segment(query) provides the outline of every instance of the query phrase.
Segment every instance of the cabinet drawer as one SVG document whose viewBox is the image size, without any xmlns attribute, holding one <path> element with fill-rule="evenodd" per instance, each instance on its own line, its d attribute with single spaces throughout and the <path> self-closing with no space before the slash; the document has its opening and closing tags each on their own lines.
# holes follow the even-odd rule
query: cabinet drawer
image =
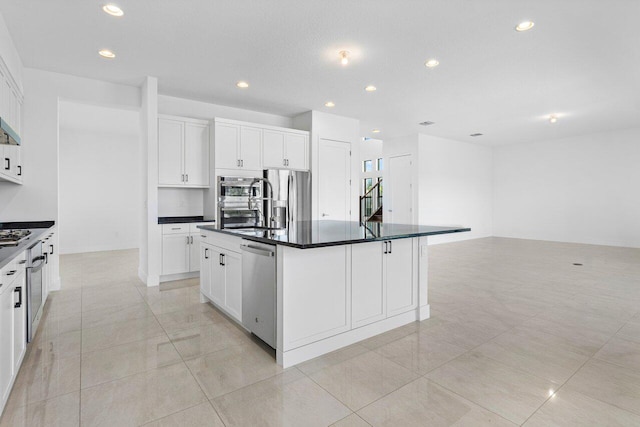
<svg viewBox="0 0 640 427">
<path fill-rule="evenodd" d="M 189 233 L 189 225 L 191 224 L 163 224 L 162 229 L 163 235 L 170 234 L 174 234 Z"/>
</svg>

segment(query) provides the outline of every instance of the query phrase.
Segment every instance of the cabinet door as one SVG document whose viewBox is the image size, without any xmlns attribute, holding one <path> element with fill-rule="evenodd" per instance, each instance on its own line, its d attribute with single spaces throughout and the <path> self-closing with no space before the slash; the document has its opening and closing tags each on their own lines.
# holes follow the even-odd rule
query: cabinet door
<svg viewBox="0 0 640 427">
<path fill-rule="evenodd" d="M 8 396 L 14 371 L 13 360 L 13 337 L 14 301 L 12 289 L 11 290 L 6 285 L 0 294 L 0 387 L 0 402 L 4 402 Z"/>
<path fill-rule="evenodd" d="M 189 247 L 188 242 L 189 238 L 188 234 L 163 235 L 162 258 L 162 274 L 166 275 L 169 274 L 185 273 L 189 271 Z"/>
<path fill-rule="evenodd" d="M 209 127 L 204 125 L 185 123 L 184 152 L 184 162 L 185 184 L 188 186 L 209 186 Z"/>
<path fill-rule="evenodd" d="M 15 170 L 16 178 L 20 181 L 22 181 L 22 147 L 20 146 L 16 146 L 15 149 L 15 154 L 14 158 L 15 164 Z"/>
<path fill-rule="evenodd" d="M 386 300 L 383 271 L 383 242 L 378 242 L 351 245 L 352 257 L 352 327 L 356 328 L 386 318 Z"/>
<path fill-rule="evenodd" d="M 15 279 L 13 290 L 14 302 L 13 307 L 13 333 L 14 337 L 13 344 L 13 356 L 14 372 L 17 373 L 24 354 L 26 349 L 26 298 L 25 275 L 24 273 Z"/>
<path fill-rule="evenodd" d="M 215 164 L 216 168 L 233 169 L 239 169 L 238 159 L 239 160 L 240 132 L 240 126 L 231 124 L 221 123 L 215 123 L 215 137 L 214 141 L 215 153 Z"/>
<path fill-rule="evenodd" d="M 385 259 L 385 273 L 387 293 L 387 316 L 391 316 L 402 313 L 415 308 L 417 305 L 417 289 L 414 285 L 413 268 L 413 243 L 412 239 L 398 239 L 389 242 L 389 253 L 384 255 Z"/>
<path fill-rule="evenodd" d="M 284 160 L 284 148 L 285 134 L 282 132 L 273 131 L 269 130 L 265 130 L 263 134 L 263 164 L 265 169 L 270 168 L 282 168 L 286 166 Z"/>
<path fill-rule="evenodd" d="M 199 249 L 200 269 L 200 286 L 201 292 L 209 298 L 211 298 L 211 262 L 213 254 L 212 247 L 206 244 L 197 245 Z"/>
<path fill-rule="evenodd" d="M 225 270 L 222 259 L 222 251 L 216 247 L 211 247 L 211 253 L 209 262 L 210 264 L 211 286 L 210 297 L 213 302 L 222 308 L 225 308 Z"/>
<path fill-rule="evenodd" d="M 158 122 L 158 139 L 159 143 L 158 147 L 159 165 L 159 185 L 183 185 L 183 155 L 184 123 L 179 121 L 164 119 L 160 118 Z"/>
<path fill-rule="evenodd" d="M 240 155 L 241 165 L 243 169 L 256 170 L 262 170 L 262 129 L 242 126 L 240 142 Z"/>
<path fill-rule="evenodd" d="M 200 248 L 202 239 L 201 238 L 200 233 L 195 232 L 190 234 L 190 240 L 189 249 L 190 253 L 189 260 L 189 272 L 195 272 L 200 270 Z"/>
<path fill-rule="evenodd" d="M 304 170 L 308 170 L 307 159 L 307 154 L 308 136 L 297 134 L 285 134 L 285 158 L 287 162 L 287 167 L 291 169 Z"/>
<path fill-rule="evenodd" d="M 4 153 L 1 172 L 10 177 L 14 178 L 18 178 L 18 169 L 17 165 L 18 157 L 18 153 L 19 147 L 15 145 L 4 145 Z"/>
<path fill-rule="evenodd" d="M 242 322 L 242 275 L 241 256 L 233 252 L 225 252 L 223 258 L 225 273 L 225 287 L 226 297 L 225 308 L 230 315 L 240 322 Z"/>
</svg>

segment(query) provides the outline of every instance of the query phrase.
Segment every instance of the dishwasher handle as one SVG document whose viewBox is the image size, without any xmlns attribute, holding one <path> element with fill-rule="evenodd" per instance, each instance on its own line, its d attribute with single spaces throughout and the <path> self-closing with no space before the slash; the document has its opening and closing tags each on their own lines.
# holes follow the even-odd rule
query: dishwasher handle
<svg viewBox="0 0 640 427">
<path fill-rule="evenodd" d="M 263 256 L 272 257 L 276 254 L 273 250 L 264 249 L 262 248 L 249 245 L 241 245 L 241 249 L 244 251 Z"/>
</svg>

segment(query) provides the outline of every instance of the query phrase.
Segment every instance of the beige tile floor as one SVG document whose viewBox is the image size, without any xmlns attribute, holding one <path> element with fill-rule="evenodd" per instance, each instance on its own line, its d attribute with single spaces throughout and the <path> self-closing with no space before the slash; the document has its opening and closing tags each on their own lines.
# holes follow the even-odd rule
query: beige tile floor
<svg viewBox="0 0 640 427">
<path fill-rule="evenodd" d="M 121 251 L 61 256 L 61 274 L 65 290 L 51 294 L 36 340 L 30 346 L 0 426 L 314 426 L 516 426 L 640 426 L 640 250 L 510 239 L 489 238 L 430 247 L 430 301 L 433 318 L 405 326 L 287 370 L 279 369 L 271 355 L 209 304 L 199 304 L 197 280 L 181 281 L 146 289 L 137 278 L 137 251 Z"/>
</svg>

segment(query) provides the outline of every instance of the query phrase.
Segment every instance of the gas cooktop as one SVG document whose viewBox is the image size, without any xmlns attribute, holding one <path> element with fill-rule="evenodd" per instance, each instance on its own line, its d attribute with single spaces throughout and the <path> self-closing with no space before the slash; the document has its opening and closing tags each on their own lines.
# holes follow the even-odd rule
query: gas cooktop
<svg viewBox="0 0 640 427">
<path fill-rule="evenodd" d="M 26 230 L 0 230 L 0 246 L 7 246 L 16 245 L 26 238 L 31 234 L 31 230 Z"/>
</svg>

